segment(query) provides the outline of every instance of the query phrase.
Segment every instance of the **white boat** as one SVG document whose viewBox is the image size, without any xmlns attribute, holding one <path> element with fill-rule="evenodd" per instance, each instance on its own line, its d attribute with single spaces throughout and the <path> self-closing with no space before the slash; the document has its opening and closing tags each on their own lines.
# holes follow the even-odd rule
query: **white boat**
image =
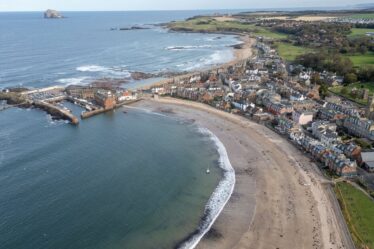
<svg viewBox="0 0 374 249">
<path fill-rule="evenodd" d="M 206 174 L 210 174 L 210 170 L 209 167 L 206 171 Z"/>
</svg>

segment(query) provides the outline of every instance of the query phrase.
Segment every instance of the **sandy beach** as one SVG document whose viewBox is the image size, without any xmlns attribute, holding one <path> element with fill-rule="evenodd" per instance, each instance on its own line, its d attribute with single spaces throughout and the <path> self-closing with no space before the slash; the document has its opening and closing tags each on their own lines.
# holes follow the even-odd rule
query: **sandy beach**
<svg viewBox="0 0 374 249">
<path fill-rule="evenodd" d="M 236 172 L 236 183 L 234 191 L 229 201 L 211 229 L 200 242 L 197 248 L 203 249 L 210 248 L 224 249 L 233 248 L 284 248 L 288 249 L 295 248 L 351 248 L 349 239 L 344 232 L 344 225 L 338 212 L 339 208 L 335 202 L 328 183 L 321 175 L 316 165 L 284 138 L 267 128 L 239 116 L 227 113 L 199 103 L 169 98 L 162 98 L 158 100 L 144 100 L 133 105 L 158 112 L 164 109 L 177 117 L 194 121 L 197 125 L 208 129 L 216 135 L 224 145 L 229 155 L 230 161 Z"/>
<path fill-rule="evenodd" d="M 253 48 L 252 48 L 255 42 L 255 39 L 247 35 L 242 35 L 244 36 L 240 36 L 240 40 L 243 44 L 241 48 L 239 49 L 235 49 L 234 51 L 235 59 L 227 64 L 232 65 L 233 65 L 239 62 L 246 60 L 252 56 L 253 54 Z"/>
</svg>

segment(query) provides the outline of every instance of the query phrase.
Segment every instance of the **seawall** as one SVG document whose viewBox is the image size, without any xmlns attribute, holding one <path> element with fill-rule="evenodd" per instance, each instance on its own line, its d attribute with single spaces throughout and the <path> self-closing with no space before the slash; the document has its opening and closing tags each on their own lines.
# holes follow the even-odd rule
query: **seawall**
<svg viewBox="0 0 374 249">
<path fill-rule="evenodd" d="M 79 124 L 79 119 L 69 112 L 59 108 L 53 105 L 43 101 L 36 101 L 32 103 L 34 106 L 42 109 L 52 115 L 57 116 L 63 119 L 69 120 L 72 124 L 77 125 Z"/>
</svg>

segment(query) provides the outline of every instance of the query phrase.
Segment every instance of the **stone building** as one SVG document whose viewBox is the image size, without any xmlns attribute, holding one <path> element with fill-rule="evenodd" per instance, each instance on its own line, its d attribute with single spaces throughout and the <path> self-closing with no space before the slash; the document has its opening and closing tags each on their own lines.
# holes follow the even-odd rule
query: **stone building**
<svg viewBox="0 0 374 249">
<path fill-rule="evenodd" d="M 113 95 L 111 91 L 103 90 L 98 90 L 95 94 L 95 99 L 96 103 L 105 109 L 112 109 L 115 107 L 116 103 L 116 99 L 114 95 Z"/>
</svg>

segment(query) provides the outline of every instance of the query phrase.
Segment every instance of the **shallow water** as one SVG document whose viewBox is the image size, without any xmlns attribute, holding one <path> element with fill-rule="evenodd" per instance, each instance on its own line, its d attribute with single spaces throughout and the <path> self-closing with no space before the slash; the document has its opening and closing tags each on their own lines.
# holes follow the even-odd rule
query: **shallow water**
<svg viewBox="0 0 374 249">
<path fill-rule="evenodd" d="M 98 116 L 84 121 L 77 127 L 58 121 L 51 121 L 43 112 L 36 110 L 11 109 L 3 112 L 0 116 L 0 189 L 0 248 L 127 248 L 171 248 L 174 244 L 183 239 L 198 226 L 208 200 L 221 178 L 221 172 L 217 166 L 217 151 L 209 138 L 198 133 L 194 125 L 160 115 L 155 115 L 137 110 L 128 110 L 127 115 L 119 111 Z M 211 168 L 212 174 L 206 175 L 207 167 Z"/>
</svg>

